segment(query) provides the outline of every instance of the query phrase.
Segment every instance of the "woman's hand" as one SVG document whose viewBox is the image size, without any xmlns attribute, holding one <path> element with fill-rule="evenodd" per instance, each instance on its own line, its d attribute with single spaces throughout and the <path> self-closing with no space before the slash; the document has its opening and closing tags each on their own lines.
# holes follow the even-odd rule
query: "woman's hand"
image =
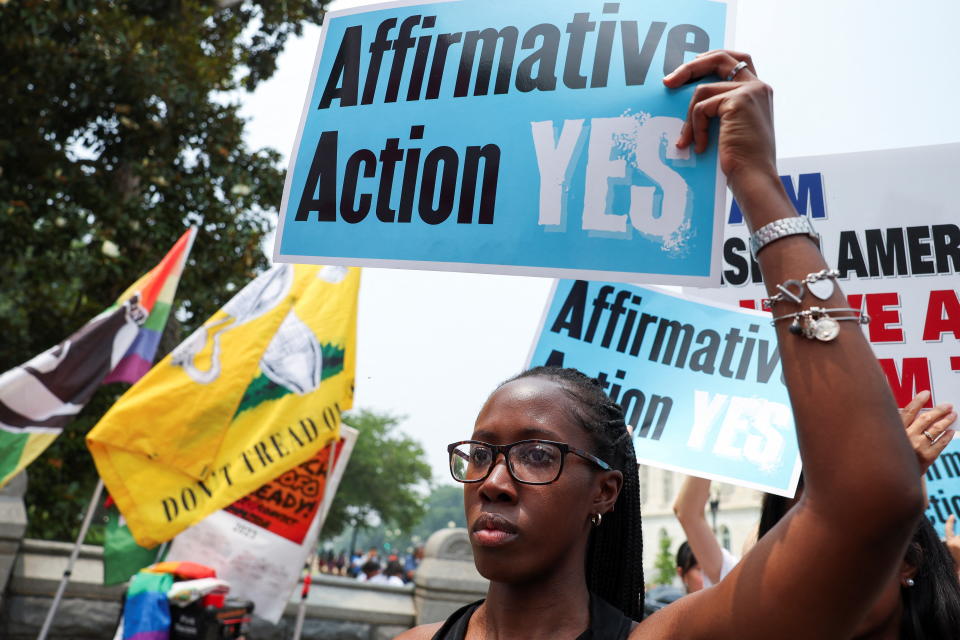
<svg viewBox="0 0 960 640">
<path fill-rule="evenodd" d="M 930 391 L 921 391 L 899 412 L 912 447 L 915 451 L 922 475 L 925 474 L 930 466 L 954 437 L 955 432 L 948 429 L 958 417 L 951 404 L 941 404 L 928 411 L 921 413 L 920 409 L 926 404 L 930 397 Z"/>
<path fill-rule="evenodd" d="M 720 77 L 724 81 L 702 84 L 696 88 L 689 107 L 686 121 L 677 144 L 682 149 L 693 144 L 696 152 L 703 152 L 707 147 L 710 118 L 719 118 L 719 157 L 721 168 L 735 191 L 738 184 L 755 176 L 765 179 L 777 178 L 775 142 L 773 119 L 772 88 L 757 78 L 750 55 L 731 51 L 717 50 L 699 55 L 693 60 L 680 66 L 662 81 L 668 88 L 678 88 L 692 81 L 711 75 Z M 725 80 L 740 61 L 747 64 L 729 81 Z"/>
</svg>

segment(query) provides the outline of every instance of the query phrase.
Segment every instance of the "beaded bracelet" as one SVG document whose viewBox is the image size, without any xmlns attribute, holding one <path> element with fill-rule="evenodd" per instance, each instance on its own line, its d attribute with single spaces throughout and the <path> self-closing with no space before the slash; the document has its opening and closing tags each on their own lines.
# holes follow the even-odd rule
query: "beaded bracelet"
<svg viewBox="0 0 960 640">
<path fill-rule="evenodd" d="M 855 321 L 864 326 L 870 322 L 870 317 L 866 313 L 850 316 L 832 316 L 828 314 L 835 312 L 849 312 L 858 313 L 859 309 L 849 308 L 832 308 L 810 307 L 810 308 L 793 313 L 773 318 L 771 325 L 782 319 L 794 319 L 789 328 L 790 332 L 795 335 L 802 335 L 809 339 L 815 339 L 825 342 L 833 341 L 839 335 L 839 321 Z"/>
</svg>

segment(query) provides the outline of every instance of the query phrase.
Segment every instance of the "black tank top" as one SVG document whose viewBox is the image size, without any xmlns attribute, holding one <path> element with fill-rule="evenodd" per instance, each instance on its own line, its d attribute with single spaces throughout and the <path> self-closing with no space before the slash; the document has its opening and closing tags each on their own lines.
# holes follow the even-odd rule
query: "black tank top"
<svg viewBox="0 0 960 640">
<path fill-rule="evenodd" d="M 590 594 L 590 626 L 575 640 L 626 640 L 631 630 L 632 621 L 620 611 L 596 595 Z M 475 611 L 485 601 L 481 600 L 465 606 L 451 614 L 434 636 L 432 640 L 464 640 L 470 619 Z"/>
</svg>

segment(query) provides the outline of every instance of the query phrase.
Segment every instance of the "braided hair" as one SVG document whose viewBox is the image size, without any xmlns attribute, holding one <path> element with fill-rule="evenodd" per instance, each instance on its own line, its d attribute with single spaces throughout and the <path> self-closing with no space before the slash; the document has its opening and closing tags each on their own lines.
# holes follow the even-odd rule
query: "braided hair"
<svg viewBox="0 0 960 640">
<path fill-rule="evenodd" d="M 628 617 L 638 621 L 642 613 L 640 605 L 644 595 L 644 580 L 642 562 L 642 541 L 639 487 L 636 458 L 631 437 L 626 427 L 623 409 L 609 398 L 598 381 L 573 368 L 547 367 L 534 367 L 508 380 L 504 384 L 527 377 L 545 378 L 558 383 L 573 401 L 568 407 L 574 422 L 580 424 L 590 435 L 595 448 L 594 454 L 622 473 L 624 481 L 613 510 L 603 516 L 600 526 L 592 528 L 588 544 L 586 562 L 587 589 L 622 611 Z"/>
</svg>

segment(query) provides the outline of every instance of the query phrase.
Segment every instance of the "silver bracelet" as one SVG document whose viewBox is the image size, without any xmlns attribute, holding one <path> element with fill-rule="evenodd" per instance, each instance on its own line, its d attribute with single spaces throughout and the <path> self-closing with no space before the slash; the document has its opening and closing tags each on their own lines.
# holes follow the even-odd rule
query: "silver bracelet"
<svg viewBox="0 0 960 640">
<path fill-rule="evenodd" d="M 789 328 L 790 332 L 795 335 L 802 335 L 808 339 L 815 339 L 825 342 L 833 341 L 839 335 L 839 321 L 855 321 L 862 326 L 870 323 L 870 316 L 865 313 L 849 316 L 831 316 L 830 313 L 839 312 L 852 312 L 857 314 L 860 310 L 852 308 L 832 308 L 810 307 L 810 308 L 793 313 L 773 318 L 771 325 L 782 319 L 794 319 Z"/>
<path fill-rule="evenodd" d="M 750 235 L 750 247 L 752 255 L 756 259 L 758 252 L 767 245 L 779 239 L 793 235 L 802 234 L 810 236 L 819 248 L 820 244 L 820 237 L 815 231 L 808 217 L 799 215 L 791 217 L 778 219 L 765 225 Z"/>
<path fill-rule="evenodd" d="M 835 280 L 839 275 L 839 271 L 835 269 L 824 269 L 818 272 L 811 273 L 801 280 L 789 280 L 775 286 L 780 291 L 769 298 L 770 304 L 775 304 L 788 299 L 799 305 L 806 291 L 808 291 L 820 300 L 828 300 L 835 291 Z"/>
</svg>

